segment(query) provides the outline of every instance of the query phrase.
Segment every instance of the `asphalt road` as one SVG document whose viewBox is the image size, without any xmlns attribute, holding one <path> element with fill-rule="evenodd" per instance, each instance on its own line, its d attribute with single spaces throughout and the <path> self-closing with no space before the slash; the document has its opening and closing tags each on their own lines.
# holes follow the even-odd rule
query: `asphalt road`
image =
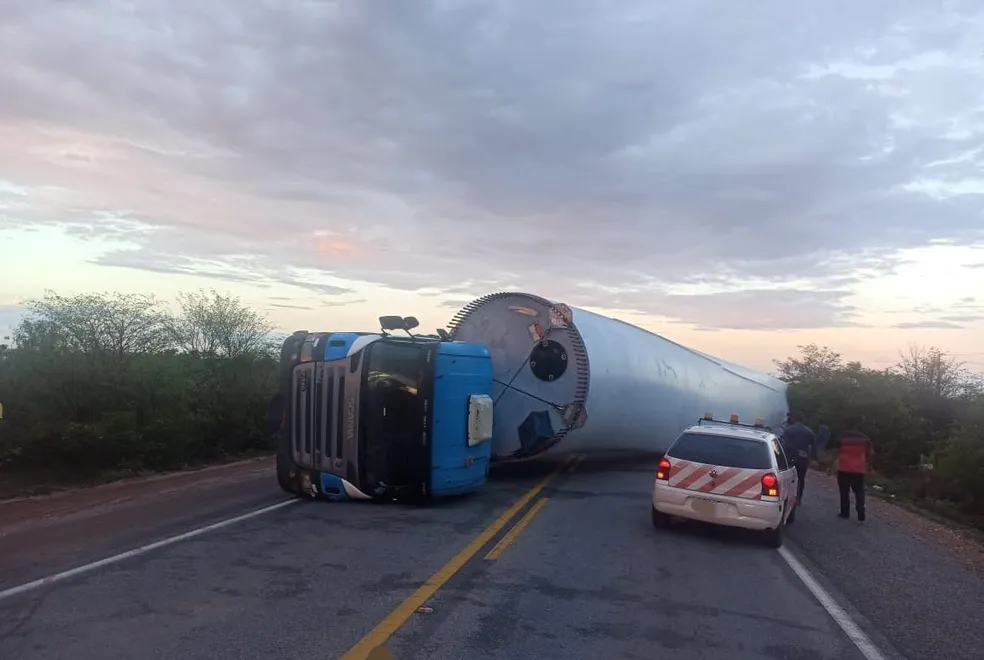
<svg viewBox="0 0 984 660">
<path fill-rule="evenodd" d="M 593 458 L 565 468 L 544 485 L 550 466 L 530 466 L 493 481 L 484 494 L 428 507 L 300 502 L 13 597 L 0 597 L 0 658 L 27 660 L 71 657 L 77 660 L 338 658 L 354 647 L 362 652 L 384 641 L 397 660 L 456 658 L 661 658 L 774 658 L 859 660 L 864 657 L 780 555 L 748 535 L 693 526 L 657 531 L 650 526 L 648 497 L 654 466 L 634 460 Z M 981 580 L 969 568 L 874 513 L 866 527 L 834 518 L 830 491 L 814 482 L 787 545 L 890 659 L 899 649 L 909 657 L 978 658 L 980 626 L 964 627 L 984 612 Z M 283 500 L 268 472 L 246 472 L 214 482 L 46 520 L 0 526 L 0 593 L 12 586 Z M 936 583 L 921 600 L 911 602 L 928 578 Z M 899 553 L 916 553 L 898 570 Z M 954 587 L 961 606 L 954 614 Z"/>
<path fill-rule="evenodd" d="M 863 525 L 853 519 L 848 521 L 837 518 L 837 497 L 832 480 L 810 474 L 807 483 L 806 504 L 798 514 L 796 524 L 790 528 L 788 539 L 802 560 L 829 589 L 840 594 L 842 601 L 871 634 L 884 636 L 882 645 L 890 645 L 904 656 L 912 659 L 943 658 L 950 660 L 980 660 L 984 653 L 984 546 L 956 538 L 952 530 L 869 496 L 868 519 Z"/>
<path fill-rule="evenodd" d="M 199 471 L 125 482 L 21 502 L 0 502 L 0 590 L 98 560 L 126 550 L 181 534 L 188 531 L 284 500 L 285 496 L 270 479 L 273 461 L 258 460 Z"/>
</svg>

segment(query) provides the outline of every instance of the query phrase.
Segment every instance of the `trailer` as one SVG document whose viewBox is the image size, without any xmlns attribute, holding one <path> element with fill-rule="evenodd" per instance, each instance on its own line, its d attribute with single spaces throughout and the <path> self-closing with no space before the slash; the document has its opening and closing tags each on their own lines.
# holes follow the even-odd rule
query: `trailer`
<svg viewBox="0 0 984 660">
<path fill-rule="evenodd" d="M 716 418 L 737 414 L 741 420 L 762 419 L 765 425 L 779 427 L 787 413 L 786 383 L 778 379 L 686 347 L 661 336 L 625 322 L 528 293 L 498 292 L 476 299 L 461 309 L 447 326 L 451 339 L 489 347 L 493 374 L 494 421 L 491 460 L 515 461 L 555 454 L 624 450 L 663 453 L 683 430 L 710 411 Z"/>
</svg>

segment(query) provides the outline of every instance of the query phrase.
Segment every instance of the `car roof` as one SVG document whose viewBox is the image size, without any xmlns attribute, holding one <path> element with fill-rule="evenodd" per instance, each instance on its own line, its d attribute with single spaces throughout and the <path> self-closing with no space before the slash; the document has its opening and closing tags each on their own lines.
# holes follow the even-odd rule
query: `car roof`
<svg viewBox="0 0 984 660">
<path fill-rule="evenodd" d="M 745 426 L 737 426 L 722 422 L 711 422 L 688 427 L 683 433 L 728 437 L 765 442 L 770 442 L 778 437 L 771 430 L 764 428 L 757 428 Z"/>
</svg>

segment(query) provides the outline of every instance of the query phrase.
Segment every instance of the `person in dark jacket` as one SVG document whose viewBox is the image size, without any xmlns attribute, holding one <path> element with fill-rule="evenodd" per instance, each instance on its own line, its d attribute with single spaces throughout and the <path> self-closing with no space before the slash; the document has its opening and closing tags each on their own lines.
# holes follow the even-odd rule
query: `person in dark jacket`
<svg viewBox="0 0 984 660">
<path fill-rule="evenodd" d="M 822 418 L 818 423 L 816 452 L 821 452 L 826 450 L 829 444 L 831 436 L 831 432 L 829 427 Z M 816 454 L 814 454 L 813 458 L 816 458 Z"/>
<path fill-rule="evenodd" d="M 866 519 L 865 500 L 865 475 L 869 468 L 874 452 L 872 443 L 869 437 L 857 429 L 859 421 L 855 420 L 846 430 L 833 440 L 830 447 L 837 451 L 837 480 L 840 497 L 840 508 L 839 517 L 848 519 L 850 508 L 850 494 L 853 490 L 858 521 L 862 522 Z"/>
<path fill-rule="evenodd" d="M 795 412 L 790 415 L 791 425 L 783 430 L 781 440 L 785 453 L 796 469 L 798 478 L 797 495 L 797 506 L 801 505 L 810 458 L 814 454 L 816 443 L 815 433 L 804 422 L 803 414 Z"/>
</svg>

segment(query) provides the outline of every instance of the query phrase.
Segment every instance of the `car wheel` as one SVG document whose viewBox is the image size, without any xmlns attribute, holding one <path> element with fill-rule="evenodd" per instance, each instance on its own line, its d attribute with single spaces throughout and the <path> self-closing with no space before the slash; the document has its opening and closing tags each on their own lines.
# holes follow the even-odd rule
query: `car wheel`
<svg viewBox="0 0 984 660">
<path fill-rule="evenodd" d="M 794 523 L 798 506 L 794 506 L 792 510 L 789 512 L 785 523 L 787 526 Z"/>
<path fill-rule="evenodd" d="M 670 516 L 659 511 L 654 507 L 652 507 L 651 514 L 651 518 L 653 527 L 658 529 L 668 527 L 670 520 Z"/>
<path fill-rule="evenodd" d="M 765 542 L 768 547 L 775 548 L 780 548 L 783 544 L 783 529 L 784 525 L 780 523 L 779 528 L 767 530 L 764 533 Z"/>
</svg>

